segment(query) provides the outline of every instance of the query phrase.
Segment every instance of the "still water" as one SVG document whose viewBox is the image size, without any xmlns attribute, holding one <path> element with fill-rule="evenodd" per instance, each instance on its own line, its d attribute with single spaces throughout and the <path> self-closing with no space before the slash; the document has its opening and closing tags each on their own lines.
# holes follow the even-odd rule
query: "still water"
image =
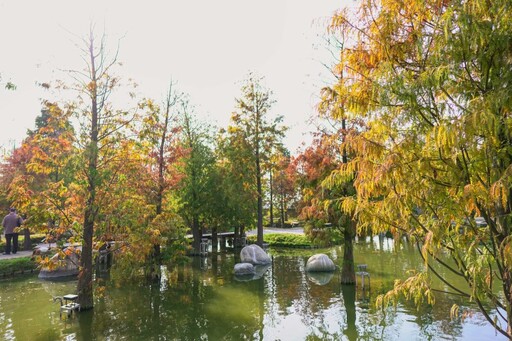
<svg viewBox="0 0 512 341">
<path fill-rule="evenodd" d="M 308 257 L 317 252 L 327 253 L 337 264 L 341 264 L 342 247 L 323 250 L 292 251 L 279 249 L 269 250 L 274 262 L 260 279 L 249 281 L 237 281 L 231 273 L 238 258 L 231 253 L 193 259 L 190 264 L 167 270 L 159 285 L 116 285 L 115 281 L 107 279 L 96 285 L 95 309 L 68 319 L 59 317 L 59 303 L 53 303 L 52 297 L 75 292 L 76 281 L 58 282 L 42 281 L 33 276 L 0 281 L 0 339 L 9 340 L 262 340 L 503 340 L 477 311 L 476 307 L 466 305 L 461 308 L 473 310 L 474 314 L 462 321 L 450 319 L 450 309 L 453 303 L 463 304 L 457 297 L 439 294 L 433 307 L 425 306 L 418 310 L 412 303 L 402 302 L 396 308 L 390 308 L 383 311 L 375 308 L 375 297 L 392 288 L 394 277 L 404 277 L 408 270 L 419 269 L 423 265 L 412 249 L 405 245 L 393 250 L 393 240 L 376 238 L 355 244 L 355 259 L 357 264 L 367 264 L 371 279 L 371 291 L 364 293 L 353 286 L 340 286 L 338 271 L 331 277 L 311 277 L 303 271 Z"/>
</svg>

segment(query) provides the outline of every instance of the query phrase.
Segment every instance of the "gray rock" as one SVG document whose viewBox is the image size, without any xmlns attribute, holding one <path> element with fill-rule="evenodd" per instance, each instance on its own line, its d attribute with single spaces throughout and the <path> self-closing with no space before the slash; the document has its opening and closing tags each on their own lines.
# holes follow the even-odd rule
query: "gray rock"
<svg viewBox="0 0 512 341">
<path fill-rule="evenodd" d="M 234 274 L 238 276 L 253 275 L 255 274 L 255 269 L 253 265 L 249 263 L 239 263 L 234 265 Z"/>
<path fill-rule="evenodd" d="M 334 263 L 327 255 L 323 254 L 316 254 L 309 258 L 306 265 L 306 271 L 311 272 L 332 272 L 336 270 L 336 267 Z"/>
<path fill-rule="evenodd" d="M 78 275 L 79 271 L 79 258 L 78 253 L 74 252 L 62 259 L 59 258 L 59 254 L 54 255 L 50 260 L 58 264 L 57 268 L 53 269 L 46 268 L 42 268 L 39 273 L 38 277 L 42 279 L 52 279 L 65 277 L 74 276 Z"/>
<path fill-rule="evenodd" d="M 259 246 L 255 244 L 252 244 L 245 247 L 241 250 L 240 257 L 242 263 L 250 263 L 254 265 L 261 265 L 270 264 L 271 260 L 267 253 Z"/>
</svg>

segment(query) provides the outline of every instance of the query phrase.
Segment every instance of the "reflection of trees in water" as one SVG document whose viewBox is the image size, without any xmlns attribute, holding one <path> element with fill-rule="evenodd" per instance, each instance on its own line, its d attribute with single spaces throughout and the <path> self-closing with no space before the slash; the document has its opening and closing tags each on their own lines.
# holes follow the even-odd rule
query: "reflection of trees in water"
<svg viewBox="0 0 512 341">
<path fill-rule="evenodd" d="M 279 319 L 283 319 L 290 315 L 299 315 L 303 326 L 307 326 L 311 333 L 309 337 L 314 338 L 326 339 L 339 338 L 341 329 L 342 321 L 338 319 L 334 328 L 330 323 L 330 315 L 333 309 L 339 312 L 341 308 L 340 303 L 336 296 L 340 286 L 337 275 L 325 285 L 319 285 L 309 280 L 305 270 L 305 264 L 308 257 L 296 257 L 278 256 L 274 257 L 273 270 L 273 276 L 271 276 L 271 283 L 267 284 L 267 290 L 271 293 L 271 297 L 267 302 L 267 310 L 268 320 L 274 325 L 280 323 Z"/>
<path fill-rule="evenodd" d="M 358 333 L 356 325 L 356 307 L 355 303 L 356 297 L 356 287 L 353 285 L 341 285 L 341 292 L 344 306 L 346 314 L 346 324 L 343 334 L 347 337 L 349 341 L 357 340 L 358 336 Z"/>
<path fill-rule="evenodd" d="M 304 268 L 307 256 L 295 256 L 277 255 L 271 267 L 262 279 L 248 282 L 235 282 L 232 273 L 235 262 L 233 255 L 222 254 L 210 256 L 208 269 L 201 268 L 200 257 L 193 258 L 191 264 L 168 269 L 161 285 L 132 284 L 115 287 L 115 282 L 107 282 L 105 296 L 96 298 L 95 310 L 79 315 L 66 332 L 72 331 L 80 339 L 99 339 L 135 336 L 140 339 L 156 339 L 164 335 L 172 339 L 193 340 L 204 338 L 212 340 L 229 340 L 275 338 L 292 321 L 301 321 L 300 337 L 311 339 L 331 339 L 360 340 L 404 338 L 411 335 L 415 338 L 430 339 L 462 337 L 462 327 L 460 321 L 450 321 L 449 313 L 452 303 L 458 303 L 464 308 L 464 302 L 455 296 L 437 295 L 436 305 L 432 307 L 425 306 L 418 311 L 412 302 L 401 302 L 396 310 L 392 307 L 383 312 L 374 306 L 376 295 L 391 290 L 395 276 L 405 277 L 404 269 L 421 268 L 422 264 L 414 254 L 406 251 L 394 252 L 372 251 L 362 245 L 355 245 L 355 264 L 367 263 L 371 278 L 371 291 L 370 302 L 364 304 L 353 286 L 341 286 L 337 272 L 330 282 L 322 286 L 315 284 L 307 278 Z M 47 302 L 50 292 L 61 295 L 68 292 L 57 284 L 46 284 L 38 287 L 44 289 L 44 301 L 31 299 L 30 304 L 41 311 L 52 310 L 56 316 L 47 334 L 52 335 L 53 331 L 61 332 L 62 325 L 58 319 L 58 307 Z M 20 305 L 4 312 L 7 318 L 22 319 L 21 310 L 27 309 Z M 16 321 L 16 337 L 23 340 L 20 322 Z M 331 256 L 341 262 L 341 257 L 335 258 L 342 249 L 333 248 Z M 26 285 L 22 284 L 16 287 L 17 292 L 30 290 Z M 17 305 L 27 299 L 18 298 Z M 5 326 L 0 326 L 1 331 L 5 331 Z"/>
<path fill-rule="evenodd" d="M 234 329 L 239 333 L 250 337 L 255 328 L 243 331 L 244 327 L 238 325 L 239 320 L 225 320 L 220 313 L 213 317 L 208 303 L 217 299 L 215 287 L 211 285 L 207 285 L 210 279 L 210 274 L 214 278 L 217 274 L 218 269 L 211 269 L 211 273 L 205 276 L 201 271 L 188 266 L 171 269 L 169 276 L 169 282 L 163 291 L 160 285 L 149 287 L 143 284 L 120 288 L 113 290 L 103 299 L 96 312 L 94 322 L 96 336 L 117 335 L 136 335 L 142 339 L 155 337 L 155 335 L 165 335 L 182 340 L 198 340 L 207 335 L 212 339 L 220 339 L 225 336 L 218 334 Z M 226 339 L 239 339 L 238 335 L 234 334 Z M 224 310 L 223 302 L 216 302 Z M 236 302 L 224 302 L 228 306 Z M 218 327 L 223 325 L 224 329 Z"/>
</svg>

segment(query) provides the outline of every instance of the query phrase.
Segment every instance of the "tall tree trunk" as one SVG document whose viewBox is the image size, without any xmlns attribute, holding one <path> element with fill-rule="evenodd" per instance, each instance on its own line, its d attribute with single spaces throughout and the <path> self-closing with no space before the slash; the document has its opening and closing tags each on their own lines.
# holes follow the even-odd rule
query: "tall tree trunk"
<svg viewBox="0 0 512 341">
<path fill-rule="evenodd" d="M 257 191 L 257 243 L 261 248 L 263 245 L 263 208 L 262 197 L 263 195 L 261 177 L 261 170 L 260 161 L 259 148 L 256 148 L 256 169 Z"/>
<path fill-rule="evenodd" d="M 270 222 L 269 222 L 271 227 L 274 227 L 273 205 L 273 173 L 272 168 L 271 166 L 270 173 L 270 181 L 269 185 L 270 193 Z"/>
<path fill-rule="evenodd" d="M 98 178 L 97 174 L 98 154 L 98 135 L 99 131 L 98 106 L 97 81 L 94 46 L 94 41 L 91 33 L 89 48 L 91 83 L 91 119 L 90 142 L 86 151 L 87 155 L 88 169 L 87 167 L 88 195 L 86 203 L 84 216 L 83 229 L 82 250 L 80 258 L 80 272 L 78 278 L 77 289 L 79 298 L 78 301 L 82 310 L 93 309 L 93 275 L 92 256 L 94 225 L 97 208 L 96 205 L 96 189 Z"/>
<path fill-rule="evenodd" d="M 341 284 L 355 284 L 355 269 L 354 265 L 353 242 L 354 235 L 355 229 L 355 224 L 351 219 L 348 223 L 348 226 L 345 226 L 344 231 L 344 251 L 342 268 L 341 277 Z"/>
<path fill-rule="evenodd" d="M 81 309 L 89 309 L 93 307 L 93 287 L 92 282 L 93 278 L 92 263 L 92 245 L 94 225 L 94 210 L 92 202 L 95 200 L 92 196 L 92 200 L 88 200 L 84 221 L 84 228 L 82 246 L 82 251 L 80 259 L 80 272 L 78 280 L 78 286 L 79 302 Z"/>
</svg>

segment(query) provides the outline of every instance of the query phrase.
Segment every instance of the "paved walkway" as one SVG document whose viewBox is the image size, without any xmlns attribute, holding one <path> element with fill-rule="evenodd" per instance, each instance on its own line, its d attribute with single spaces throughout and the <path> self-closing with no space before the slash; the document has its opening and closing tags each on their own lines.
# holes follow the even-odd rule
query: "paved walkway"
<svg viewBox="0 0 512 341">
<path fill-rule="evenodd" d="M 9 259 L 17 258 L 28 257 L 32 256 L 33 252 L 32 250 L 26 251 L 21 251 L 17 250 L 19 251 L 15 254 L 11 254 L 13 253 L 7 255 L 2 253 L 0 253 L 0 261 L 4 260 Z"/>
<path fill-rule="evenodd" d="M 282 228 L 275 228 L 265 227 L 263 231 L 265 233 L 263 234 L 274 233 L 280 233 L 287 234 L 285 233 L 294 234 L 304 234 L 304 230 L 303 227 Z M 245 233 L 248 235 L 255 235 L 257 234 L 257 230 L 255 228 L 254 230 L 250 230 Z"/>
<path fill-rule="evenodd" d="M 12 254 L 12 253 L 8 255 L 1 253 L 0 254 L 0 261 L 8 259 L 18 258 L 27 257 L 31 257 L 33 254 L 33 249 L 31 250 L 18 250 L 17 254 Z M 47 244 L 49 243 L 39 243 L 38 245 L 33 248 L 48 248 L 49 246 L 53 247 L 57 247 L 55 243 Z"/>
<path fill-rule="evenodd" d="M 264 227 L 264 234 L 271 233 L 283 233 L 300 234 L 304 233 L 303 227 L 283 228 L 274 228 Z M 19 251 L 15 254 L 11 254 L 7 255 L 0 253 L 0 261 L 8 259 L 27 257 L 32 256 L 33 252 L 32 250 L 25 251 L 21 250 L 17 250 Z M 257 229 L 246 231 L 247 235 L 257 235 Z M 48 243 L 41 243 L 35 247 L 47 248 L 49 245 Z M 49 246 L 54 247 L 57 245 L 53 243 Z"/>
</svg>

